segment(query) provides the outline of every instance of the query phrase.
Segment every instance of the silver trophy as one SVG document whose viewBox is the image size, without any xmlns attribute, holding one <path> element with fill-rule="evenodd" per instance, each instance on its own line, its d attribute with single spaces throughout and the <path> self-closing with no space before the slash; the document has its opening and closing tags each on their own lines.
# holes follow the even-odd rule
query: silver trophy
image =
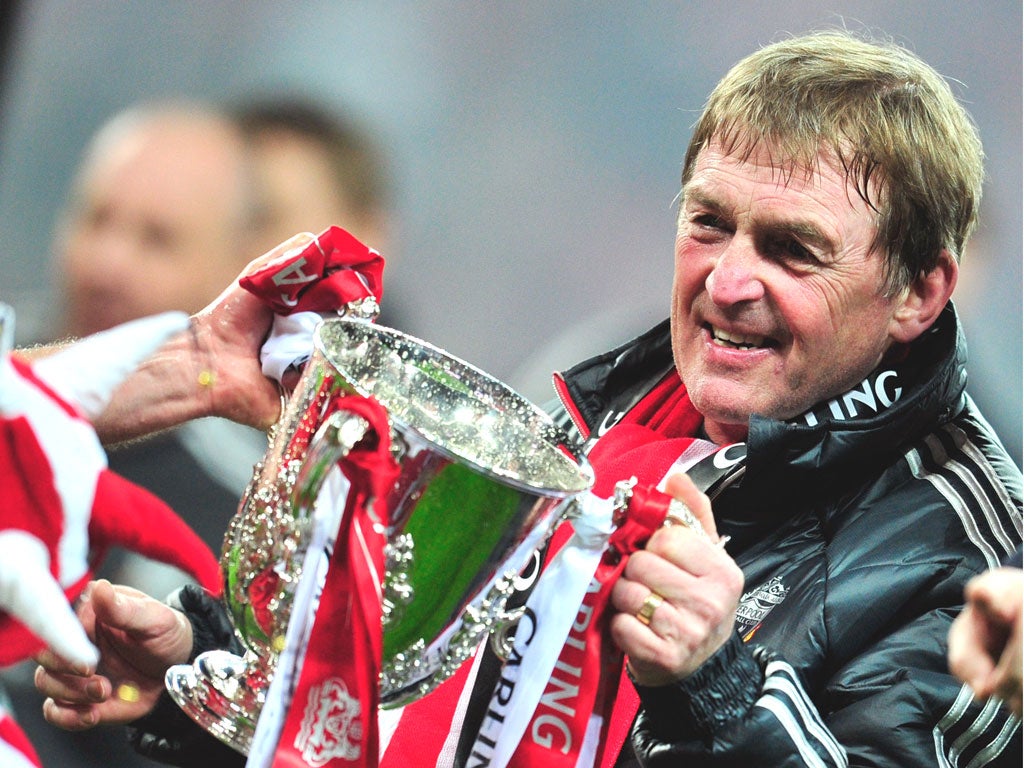
<svg viewBox="0 0 1024 768">
<path fill-rule="evenodd" d="M 343 395 L 374 396 L 388 412 L 392 449 L 401 470 L 385 504 L 387 524 L 381 706 L 396 707 L 423 696 L 450 676 L 488 635 L 500 635 L 517 617 L 506 605 L 515 577 L 567 507 L 593 484 L 589 465 L 570 450 L 565 435 L 544 412 L 486 373 L 418 339 L 359 319 L 340 318 L 323 322 L 315 335 L 314 352 L 275 430 L 266 456 L 259 464 L 225 537 L 221 563 L 225 581 L 225 602 L 245 652 L 242 657 L 222 651 L 201 654 L 192 665 L 173 666 L 165 680 L 173 699 L 201 726 L 240 752 L 248 754 L 256 724 L 277 665 L 312 534 L 314 512 L 326 479 L 369 428 L 364 418 L 328 407 Z"/>
</svg>

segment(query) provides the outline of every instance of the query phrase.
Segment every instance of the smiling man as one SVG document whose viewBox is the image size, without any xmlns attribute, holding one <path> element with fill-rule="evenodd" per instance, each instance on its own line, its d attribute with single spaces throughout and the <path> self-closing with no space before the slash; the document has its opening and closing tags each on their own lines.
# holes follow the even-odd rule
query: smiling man
<svg viewBox="0 0 1024 768">
<path fill-rule="evenodd" d="M 1021 545 L 1021 475 L 967 394 L 966 349 L 951 299 L 966 241 L 975 227 L 983 177 L 981 145 L 974 125 L 941 76 L 906 50 L 840 33 L 821 33 L 769 45 L 736 65 L 716 87 L 696 127 L 684 161 L 670 319 L 632 342 L 556 377 L 564 417 L 579 433 L 602 490 L 629 476 L 662 487 L 690 507 L 709 535 L 679 524 L 657 529 L 613 584 L 608 632 L 625 655 L 625 679 L 613 708 L 594 713 L 579 696 L 583 680 L 621 673 L 596 660 L 598 634 L 565 642 L 586 650 L 591 667 L 556 667 L 577 682 L 553 678 L 509 764 L 517 766 L 773 766 L 881 766 L 1020 765 L 1020 723 L 995 700 L 979 701 L 946 670 L 945 641 L 967 582 Z M 382 766 L 489 765 L 492 692 L 502 693 L 502 664 L 485 648 L 471 667 L 462 693 L 446 686 L 408 708 L 383 745 Z M 127 635 L 113 646 L 114 656 L 155 671 L 146 690 L 159 692 L 162 668 L 186 659 L 196 638 L 227 637 L 215 605 L 193 592 L 184 594 L 190 623 L 175 620 L 167 607 L 103 586 L 82 609 L 108 637 L 115 637 L 127 605 L 149 627 L 145 643 Z M 109 695 L 121 681 L 113 664 L 93 678 L 46 656 L 37 679 L 50 721 L 73 729 L 126 720 L 152 707 L 119 703 Z M 154 755 L 194 766 L 209 748 L 156 715 L 137 728 L 137 741 Z M 711 503 L 698 482 L 723 456 L 734 469 Z"/>
<path fill-rule="evenodd" d="M 921 766 L 1019 764 L 1021 753 L 1019 726 L 996 701 L 977 702 L 947 672 L 943 642 L 960 605 L 963 580 L 997 563 L 1021 541 L 1021 476 L 966 394 L 965 346 L 951 301 L 965 244 L 975 226 L 983 179 L 982 148 L 974 125 L 939 74 L 901 47 L 866 42 L 844 33 L 822 33 L 770 45 L 739 63 L 717 86 L 697 124 L 684 162 L 669 325 L 657 327 L 630 344 L 576 367 L 559 379 L 563 404 L 588 445 L 598 478 L 627 466 L 655 481 L 681 467 L 676 454 L 663 448 L 684 436 L 746 445 L 745 475 L 709 504 L 687 481 L 667 478 L 667 487 L 729 542 L 723 551 L 677 525 L 657 531 L 614 586 L 612 629 L 638 696 L 637 714 L 622 750 L 606 743 L 605 766 L 822 765 Z"/>
<path fill-rule="evenodd" d="M 720 443 L 745 440 L 751 412 L 785 420 L 861 381 L 894 348 L 900 350 L 934 322 L 954 288 L 958 265 L 948 250 L 942 253 L 935 268 L 898 291 L 886 290 L 886 265 L 881 248 L 875 248 L 876 219 L 868 202 L 851 192 L 840 159 L 825 153 L 814 170 L 784 178 L 773 164 L 771 145 L 751 147 L 749 157 L 727 153 L 717 139 L 699 153 L 684 188 L 676 246 L 676 265 L 672 309 L 672 339 L 677 368 L 695 407 L 704 415 L 706 435 Z M 869 192 L 877 197 L 877 183 Z"/>
</svg>

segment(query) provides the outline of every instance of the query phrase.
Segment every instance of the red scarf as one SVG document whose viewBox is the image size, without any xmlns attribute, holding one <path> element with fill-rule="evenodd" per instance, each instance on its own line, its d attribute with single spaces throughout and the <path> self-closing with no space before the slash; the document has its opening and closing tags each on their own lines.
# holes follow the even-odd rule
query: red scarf
<svg viewBox="0 0 1024 768">
<path fill-rule="evenodd" d="M 298 311 L 330 312 L 342 309 L 348 303 L 372 296 L 379 302 L 383 294 L 382 276 L 384 265 L 382 256 L 339 227 L 329 227 L 299 251 L 289 251 L 265 266 L 239 279 L 242 287 L 259 297 L 279 315 L 287 315 Z"/>
<path fill-rule="evenodd" d="M 399 470 L 389 451 L 390 435 L 386 411 L 374 400 L 352 396 L 330 401 L 329 409 L 347 411 L 363 417 L 371 424 L 368 435 L 339 463 L 349 484 L 336 539 L 329 531 L 327 538 L 334 541 L 318 605 L 311 615 L 292 616 L 295 632 L 289 624 L 288 647 L 282 655 L 256 734 L 249 764 L 272 764 L 276 766 L 376 766 L 379 751 L 377 721 L 381 661 L 383 652 L 381 594 L 384 569 L 386 510 L 373 508 L 375 500 L 384 498 Z M 381 300 L 383 261 L 381 255 L 338 227 L 330 227 L 302 248 L 289 251 L 258 270 L 240 279 L 240 284 L 282 316 L 297 312 L 333 312 L 369 297 Z M 312 431 L 328 417 L 313 402 L 308 423 L 292 438 L 298 450 L 310 440 Z M 304 574 L 304 580 L 318 578 L 316 572 Z M 312 551 L 307 566 L 320 554 Z"/>
<path fill-rule="evenodd" d="M 306 650 L 296 663 L 301 670 L 271 764 L 284 767 L 327 766 L 376 766 L 379 752 L 377 718 L 381 661 L 383 652 L 382 635 L 381 591 L 384 573 L 385 521 L 380 518 L 387 510 L 374 510 L 375 501 L 384 498 L 399 469 L 391 455 L 387 414 L 376 401 L 351 395 L 336 402 L 336 408 L 362 416 L 371 424 L 370 438 L 365 438 L 340 463 L 350 484 L 344 510 Z"/>
<path fill-rule="evenodd" d="M 610 591 L 625 567 L 630 554 L 643 547 L 650 535 L 664 522 L 668 498 L 653 490 L 679 458 L 696 447 L 694 437 L 702 422 L 675 373 L 670 374 L 620 422 L 597 442 L 589 456 L 597 476 L 593 494 L 604 499 L 611 496 L 617 483 L 635 476 L 637 484 L 625 519 L 614 529 L 544 695 L 509 765 L 519 767 L 535 766 L 575 768 L 585 756 L 584 764 L 600 764 L 605 753 L 613 764 L 623 743 L 610 744 L 612 712 L 621 691 L 631 705 L 624 713 L 631 722 L 636 710 L 636 696 L 631 684 L 619 685 L 623 674 L 623 655 L 608 635 Z M 700 449 L 709 454 L 715 450 L 711 443 Z"/>
<path fill-rule="evenodd" d="M 545 693 L 510 764 L 517 766 L 576 766 L 582 753 L 592 755 L 593 764 L 614 765 L 637 710 L 638 700 L 631 683 L 625 681 L 623 658 L 607 635 L 606 620 L 602 620 L 611 587 L 625 565 L 628 554 L 640 546 L 664 518 L 664 506 L 636 504 L 625 523 L 617 528 L 609 541 L 609 551 L 601 561 Z M 636 476 L 639 489 L 656 486 L 681 456 L 694 449 L 702 417 L 694 408 L 674 371 L 596 443 L 589 457 L 596 474 L 595 496 L 610 497 L 617 482 Z M 474 680 L 467 663 L 457 676 L 420 701 L 406 707 L 380 764 L 385 768 L 451 765 L 453 733 L 461 728 L 463 716 L 459 701 L 465 685 L 489 683 Z M 548 563 L 574 533 L 569 524 L 556 530 L 548 554 Z M 478 750 L 468 763 L 486 765 L 486 758 L 478 749 L 487 745 L 489 723 L 485 720 L 474 748 Z"/>
</svg>

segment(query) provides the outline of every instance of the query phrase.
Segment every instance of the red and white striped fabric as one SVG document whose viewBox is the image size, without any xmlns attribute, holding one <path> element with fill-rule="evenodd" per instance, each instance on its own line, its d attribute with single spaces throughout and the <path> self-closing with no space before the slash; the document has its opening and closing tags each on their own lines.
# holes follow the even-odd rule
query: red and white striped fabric
<svg viewBox="0 0 1024 768">
<path fill-rule="evenodd" d="M 0 764 L 6 768 L 41 768 L 41 763 L 30 742 L 3 706 L 0 706 Z"/>
<path fill-rule="evenodd" d="M 150 493 L 108 470 L 104 452 L 89 420 L 102 412 L 115 386 L 168 337 L 187 328 L 188 317 L 176 312 L 141 320 L 89 337 L 31 366 L 9 353 L 14 313 L 0 305 L 0 332 L 5 343 L 0 356 L 0 666 L 26 659 L 46 645 L 69 660 L 93 665 L 98 655 L 69 607 L 91 577 L 91 570 L 107 547 L 117 544 L 184 569 L 210 590 L 220 592 L 219 568 L 212 552 L 168 506 Z"/>
</svg>

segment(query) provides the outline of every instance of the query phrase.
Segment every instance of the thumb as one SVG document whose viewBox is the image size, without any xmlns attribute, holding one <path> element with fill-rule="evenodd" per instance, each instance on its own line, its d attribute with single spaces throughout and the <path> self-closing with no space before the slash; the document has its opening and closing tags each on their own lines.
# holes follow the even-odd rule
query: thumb
<svg viewBox="0 0 1024 768">
<path fill-rule="evenodd" d="M 1016 568 L 1000 567 L 985 572 L 969 581 L 965 589 L 965 596 L 970 603 L 976 605 L 989 618 L 1001 626 L 1008 627 L 1012 625 L 1015 619 L 1021 615 L 1021 599 L 1024 580 L 1021 570 Z"/>
<path fill-rule="evenodd" d="M 91 602 L 97 623 L 101 623 L 109 628 L 120 630 L 128 634 L 140 635 L 149 635 L 160 629 L 166 609 L 163 605 L 155 602 L 142 593 L 136 593 L 114 587 L 108 580 L 96 580 L 91 589 Z"/>
<path fill-rule="evenodd" d="M 712 511 L 710 501 L 706 495 L 700 490 L 689 476 L 681 473 L 670 476 L 665 483 L 665 492 L 684 504 L 713 542 L 718 540 L 717 530 Z"/>
</svg>

